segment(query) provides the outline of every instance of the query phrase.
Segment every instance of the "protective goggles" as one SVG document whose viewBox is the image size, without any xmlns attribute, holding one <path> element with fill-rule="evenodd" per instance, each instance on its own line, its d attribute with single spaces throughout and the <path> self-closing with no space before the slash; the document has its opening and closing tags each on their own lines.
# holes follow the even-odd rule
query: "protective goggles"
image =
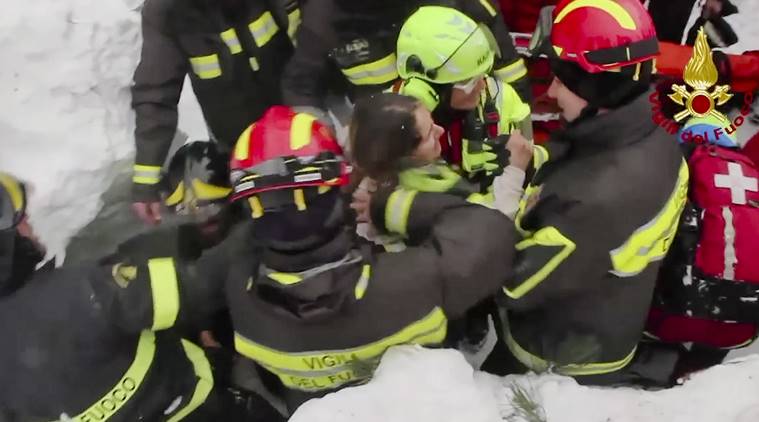
<svg viewBox="0 0 759 422">
<path fill-rule="evenodd" d="M 232 172 L 232 178 L 234 187 L 231 199 L 233 201 L 259 193 L 283 189 L 316 186 L 341 186 L 347 183 L 351 168 L 343 159 L 330 152 L 323 152 L 311 159 L 291 156 L 271 159 L 245 170 L 237 170 Z"/>
<path fill-rule="evenodd" d="M 453 86 L 456 89 L 463 91 L 467 95 L 472 93 L 476 87 L 479 82 L 485 77 L 484 73 L 483 75 L 479 75 L 462 82 L 455 83 Z"/>
</svg>

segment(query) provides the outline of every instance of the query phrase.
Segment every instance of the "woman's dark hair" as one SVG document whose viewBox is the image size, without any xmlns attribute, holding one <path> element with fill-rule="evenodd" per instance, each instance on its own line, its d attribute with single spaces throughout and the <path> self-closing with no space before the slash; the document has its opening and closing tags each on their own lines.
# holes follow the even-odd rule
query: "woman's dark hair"
<svg viewBox="0 0 759 422">
<path fill-rule="evenodd" d="M 422 140 L 417 130 L 415 111 L 422 104 L 414 98 L 393 93 L 380 93 L 359 100 L 354 110 L 349 131 L 351 154 L 355 164 L 361 172 L 378 181 L 392 178 L 400 169 L 401 161 L 411 156 Z"/>
</svg>

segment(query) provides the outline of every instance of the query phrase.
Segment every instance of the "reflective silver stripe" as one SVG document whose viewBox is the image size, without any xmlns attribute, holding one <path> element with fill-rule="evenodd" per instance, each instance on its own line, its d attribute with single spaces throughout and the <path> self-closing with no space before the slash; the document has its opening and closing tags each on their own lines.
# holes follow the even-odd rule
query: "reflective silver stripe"
<svg viewBox="0 0 759 422">
<path fill-rule="evenodd" d="M 511 64 L 500 69 L 494 71 L 494 74 L 497 78 L 506 82 L 512 82 L 519 79 L 527 73 L 527 69 L 522 59 L 519 60 Z"/>
<path fill-rule="evenodd" d="M 231 28 L 221 33 L 221 37 L 230 50 L 231 54 L 237 54 L 242 52 L 241 44 L 237 36 L 236 32 L 234 28 Z"/>
<path fill-rule="evenodd" d="M 735 230 L 733 222 L 733 216 L 732 212 L 728 206 L 724 206 L 722 212 L 723 218 L 725 222 L 724 233 L 725 248 L 724 251 L 724 269 L 723 278 L 729 280 L 735 280 L 735 271 L 734 266 L 737 262 L 735 247 Z"/>
<path fill-rule="evenodd" d="M 295 45 L 295 37 L 297 30 L 301 23 L 301 13 L 300 9 L 296 9 L 288 14 L 288 27 L 287 32 L 289 37 Z"/>
<path fill-rule="evenodd" d="M 144 184 L 149 185 L 156 184 L 160 181 L 161 175 L 161 167 L 157 166 L 134 165 L 133 170 L 133 183 Z"/>
<path fill-rule="evenodd" d="M 405 234 L 407 224 L 408 214 L 415 195 L 417 191 L 411 191 L 400 189 L 392 193 L 389 198 L 386 207 L 386 226 L 387 230 L 393 232 L 401 234 Z"/>
<path fill-rule="evenodd" d="M 263 15 L 249 25 L 249 29 L 258 47 L 262 47 L 271 40 L 272 37 L 276 34 L 279 29 L 270 12 L 265 12 Z"/>
<path fill-rule="evenodd" d="M 394 79 L 396 74 L 397 70 L 396 66 L 392 65 L 387 65 L 387 66 L 374 70 L 369 70 L 357 73 L 347 76 L 354 84 L 359 85 L 366 79 L 376 78 L 383 79 Z"/>
<path fill-rule="evenodd" d="M 190 58 L 190 62 L 193 70 L 200 79 L 212 79 L 222 75 L 222 73 L 217 54 L 212 54 L 210 55 Z"/>
</svg>

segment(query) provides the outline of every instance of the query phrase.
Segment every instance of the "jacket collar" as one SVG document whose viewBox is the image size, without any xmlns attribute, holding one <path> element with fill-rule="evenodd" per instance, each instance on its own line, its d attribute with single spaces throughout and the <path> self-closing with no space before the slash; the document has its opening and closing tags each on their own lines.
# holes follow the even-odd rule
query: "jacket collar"
<svg viewBox="0 0 759 422">
<path fill-rule="evenodd" d="M 301 272 L 328 263 L 338 261 L 344 257 L 354 246 L 354 236 L 347 228 L 338 232 L 336 236 L 324 244 L 316 248 L 296 253 L 288 253 L 267 248 L 263 250 L 262 257 L 262 263 L 268 267 L 283 272 Z"/>
<path fill-rule="evenodd" d="M 656 129 L 656 125 L 652 118 L 652 107 L 648 100 L 650 92 L 639 96 L 625 106 L 601 114 L 570 123 L 565 129 L 555 133 L 551 140 L 559 142 L 567 142 L 571 144 L 570 149 L 573 155 L 581 155 L 623 147 L 640 141 Z"/>
</svg>

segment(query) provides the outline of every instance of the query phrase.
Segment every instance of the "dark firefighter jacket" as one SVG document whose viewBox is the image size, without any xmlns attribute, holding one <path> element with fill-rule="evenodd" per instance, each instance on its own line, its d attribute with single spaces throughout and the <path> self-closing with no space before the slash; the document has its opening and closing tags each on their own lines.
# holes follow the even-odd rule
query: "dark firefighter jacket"
<svg viewBox="0 0 759 422">
<path fill-rule="evenodd" d="M 555 134 L 544 151 L 550 151 L 549 161 L 540 167 L 524 194 L 515 222 L 524 239 L 518 245 L 514 276 L 503 290 L 508 316 L 504 322 L 506 342 L 513 354 L 526 366 L 536 371 L 552 370 L 568 375 L 593 375 L 613 372 L 626 366 L 631 360 L 642 331 L 651 300 L 657 271 L 673 239 L 686 198 L 688 183 L 688 170 L 675 139 L 653 123 L 648 99 L 643 95 L 628 105 L 581 121 Z"/>
<path fill-rule="evenodd" d="M 395 52 L 398 33 L 406 17 L 412 13 L 416 7 L 426 4 L 436 4 L 459 9 L 477 21 L 484 23 L 490 27 L 501 50 L 501 58 L 496 61 L 494 71 L 496 77 L 515 86 L 524 100 L 529 103 L 529 88 L 526 76 L 527 72 L 524 62 L 518 55 L 508 31 L 503 22 L 496 4 L 490 0 L 417 0 L 409 3 L 394 1 L 402 4 L 396 12 L 383 11 L 387 17 L 383 20 L 374 18 L 381 12 L 372 13 L 364 12 L 369 18 L 344 10 L 333 0 L 310 0 L 304 8 L 304 19 L 297 35 L 297 47 L 292 60 L 287 66 L 283 81 L 283 93 L 285 102 L 292 106 L 302 106 L 325 111 L 326 107 L 324 101 L 329 87 L 333 87 L 340 95 L 346 93 L 352 99 L 363 94 L 378 92 L 388 87 L 398 78 Z"/>
<path fill-rule="evenodd" d="M 189 77 L 212 137 L 218 141 L 223 150 L 230 150 L 243 130 L 262 115 L 270 105 L 281 103 L 280 80 L 283 69 L 294 48 L 288 34 L 292 36 L 301 16 L 296 1 L 276 0 L 147 0 L 142 13 L 143 44 L 140 62 L 135 72 L 132 104 L 136 114 L 136 155 L 133 181 L 136 200 L 157 200 L 156 185 L 177 126 L 177 106 L 185 77 Z M 233 4 L 231 11 L 225 12 L 223 3 Z"/>
<path fill-rule="evenodd" d="M 208 360 L 200 348 L 167 332 L 154 332 L 143 328 L 165 329 L 172 324 L 161 314 L 143 326 L 125 324 L 119 317 L 122 312 L 141 311 L 122 307 L 124 303 L 115 299 L 115 294 L 135 276 L 134 267 L 115 268 L 82 264 L 37 275 L 17 292 L 0 299 L 0 328 L 3 338 L 0 354 L 0 413 L 13 422 L 43 422 L 57 420 L 65 413 L 75 422 L 114 421 L 180 421 L 200 406 L 208 397 L 214 382 Z M 170 274 L 171 262 L 158 260 L 151 263 L 151 272 Z"/>
<path fill-rule="evenodd" d="M 158 279 L 138 265 L 139 281 L 132 282 L 122 295 L 131 305 L 122 307 L 126 316 L 139 325 L 147 324 L 153 314 L 162 314 L 166 309 L 152 308 L 157 286 L 172 285 L 179 293 L 181 307 L 172 308 L 172 314 L 181 319 L 186 311 L 196 312 L 226 302 L 232 315 L 236 350 L 275 374 L 288 389 L 286 398 L 291 411 L 309 397 L 320 396 L 343 386 L 367 381 L 383 352 L 392 345 L 407 344 L 439 345 L 446 339 L 447 319 L 461 316 L 468 308 L 497 291 L 509 275 L 513 255 L 514 227 L 502 214 L 451 195 L 398 190 L 387 198 L 384 220 L 394 231 L 429 240 L 395 253 L 373 253 L 358 246 L 349 228 L 322 247 L 305 253 L 285 255 L 252 246 L 250 226 L 241 226 L 223 243 L 203 256 L 195 266 L 178 266 L 180 283 L 169 277 Z"/>
</svg>

